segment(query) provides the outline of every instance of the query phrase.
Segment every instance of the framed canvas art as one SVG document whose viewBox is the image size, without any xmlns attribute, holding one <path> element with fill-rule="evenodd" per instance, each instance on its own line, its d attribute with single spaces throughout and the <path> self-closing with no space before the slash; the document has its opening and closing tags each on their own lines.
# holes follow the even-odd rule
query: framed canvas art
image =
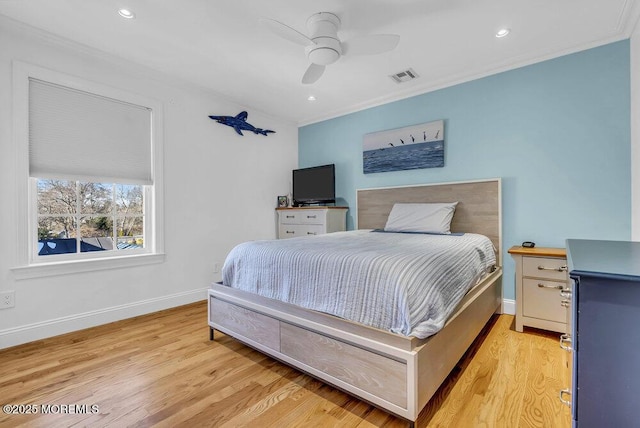
<svg viewBox="0 0 640 428">
<path fill-rule="evenodd" d="M 367 134 L 363 137 L 363 170 L 364 174 L 373 173 L 439 167 L 444 167 L 444 121 L 440 120 L 427 123 L 396 129 Z"/>
</svg>

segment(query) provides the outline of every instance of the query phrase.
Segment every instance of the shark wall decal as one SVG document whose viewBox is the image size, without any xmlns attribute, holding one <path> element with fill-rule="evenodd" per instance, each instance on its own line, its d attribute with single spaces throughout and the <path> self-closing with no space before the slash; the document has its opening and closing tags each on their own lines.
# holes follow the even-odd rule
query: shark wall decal
<svg viewBox="0 0 640 428">
<path fill-rule="evenodd" d="M 241 111 L 238 115 L 234 116 L 208 116 L 213 120 L 217 121 L 217 122 L 234 128 L 239 135 L 243 136 L 242 130 L 247 131 L 267 136 L 269 132 L 270 133 L 275 133 L 275 131 L 266 129 L 257 128 L 252 125 L 246 121 L 248 114 L 246 111 Z"/>
</svg>

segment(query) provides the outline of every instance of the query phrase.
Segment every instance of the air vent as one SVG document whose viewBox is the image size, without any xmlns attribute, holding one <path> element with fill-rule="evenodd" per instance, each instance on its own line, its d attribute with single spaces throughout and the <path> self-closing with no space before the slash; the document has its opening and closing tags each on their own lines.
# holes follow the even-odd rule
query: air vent
<svg viewBox="0 0 640 428">
<path fill-rule="evenodd" d="M 400 72 L 389 76 L 391 78 L 397 83 L 403 83 L 414 79 L 420 76 L 412 69 L 410 68 L 408 69 Z"/>
</svg>

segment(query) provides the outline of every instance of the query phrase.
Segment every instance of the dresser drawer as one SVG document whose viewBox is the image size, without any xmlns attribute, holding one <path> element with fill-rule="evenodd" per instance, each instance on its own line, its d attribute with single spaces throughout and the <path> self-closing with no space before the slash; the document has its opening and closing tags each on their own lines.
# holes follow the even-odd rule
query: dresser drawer
<svg viewBox="0 0 640 428">
<path fill-rule="evenodd" d="M 528 277 L 536 277 L 548 279 L 553 279 L 563 281 L 567 281 L 567 273 L 566 260 L 557 258 L 531 257 L 523 257 L 522 262 L 523 276 Z"/>
<path fill-rule="evenodd" d="M 311 225 L 289 224 L 281 224 L 279 228 L 279 234 L 278 238 L 283 239 L 304 236 L 316 235 L 320 235 L 325 233 L 325 227 L 322 225 Z"/>
<path fill-rule="evenodd" d="M 280 224 L 325 224 L 325 212 L 321 210 L 304 210 L 297 210 L 285 211 L 280 213 Z"/>
<path fill-rule="evenodd" d="M 565 323 L 567 310 L 560 304 L 563 299 L 560 295 L 560 291 L 567 285 L 564 282 L 525 278 L 523 281 L 523 316 L 528 317 L 542 319 L 561 323 Z"/>
</svg>

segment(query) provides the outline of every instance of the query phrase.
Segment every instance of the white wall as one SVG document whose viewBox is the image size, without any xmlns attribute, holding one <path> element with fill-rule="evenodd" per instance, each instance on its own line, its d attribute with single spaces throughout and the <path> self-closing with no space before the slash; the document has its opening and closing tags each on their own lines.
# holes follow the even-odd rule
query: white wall
<svg viewBox="0 0 640 428">
<path fill-rule="evenodd" d="M 15 290 L 15 308 L 0 310 L 0 348 L 203 299 L 209 282 L 219 279 L 219 273 L 214 273 L 214 263 L 222 264 L 228 251 L 243 240 L 275 238 L 275 197 L 287 193 L 292 169 L 297 166 L 297 128 L 294 124 L 231 102 L 216 94 L 176 81 L 145 68 L 47 35 L 0 18 L 0 196 L 0 222 L 3 238 L 0 242 L 0 291 Z M 165 261 L 161 264 L 32 279 L 16 280 L 11 270 L 18 262 L 15 246 L 15 179 L 12 133 L 12 60 L 25 62 L 160 100 L 164 105 L 164 189 Z M 277 130 L 276 134 L 238 136 L 233 129 L 214 122 L 206 116 L 213 114 L 234 115 L 242 110 L 249 111 L 249 122 L 259 127 Z M 203 318 L 202 329 L 208 328 Z"/>
<path fill-rule="evenodd" d="M 640 241 L 640 25 L 636 25 L 634 32 L 632 33 L 630 47 L 630 58 L 631 110 L 631 181 L 632 203 L 632 240 L 636 241 Z"/>
</svg>

